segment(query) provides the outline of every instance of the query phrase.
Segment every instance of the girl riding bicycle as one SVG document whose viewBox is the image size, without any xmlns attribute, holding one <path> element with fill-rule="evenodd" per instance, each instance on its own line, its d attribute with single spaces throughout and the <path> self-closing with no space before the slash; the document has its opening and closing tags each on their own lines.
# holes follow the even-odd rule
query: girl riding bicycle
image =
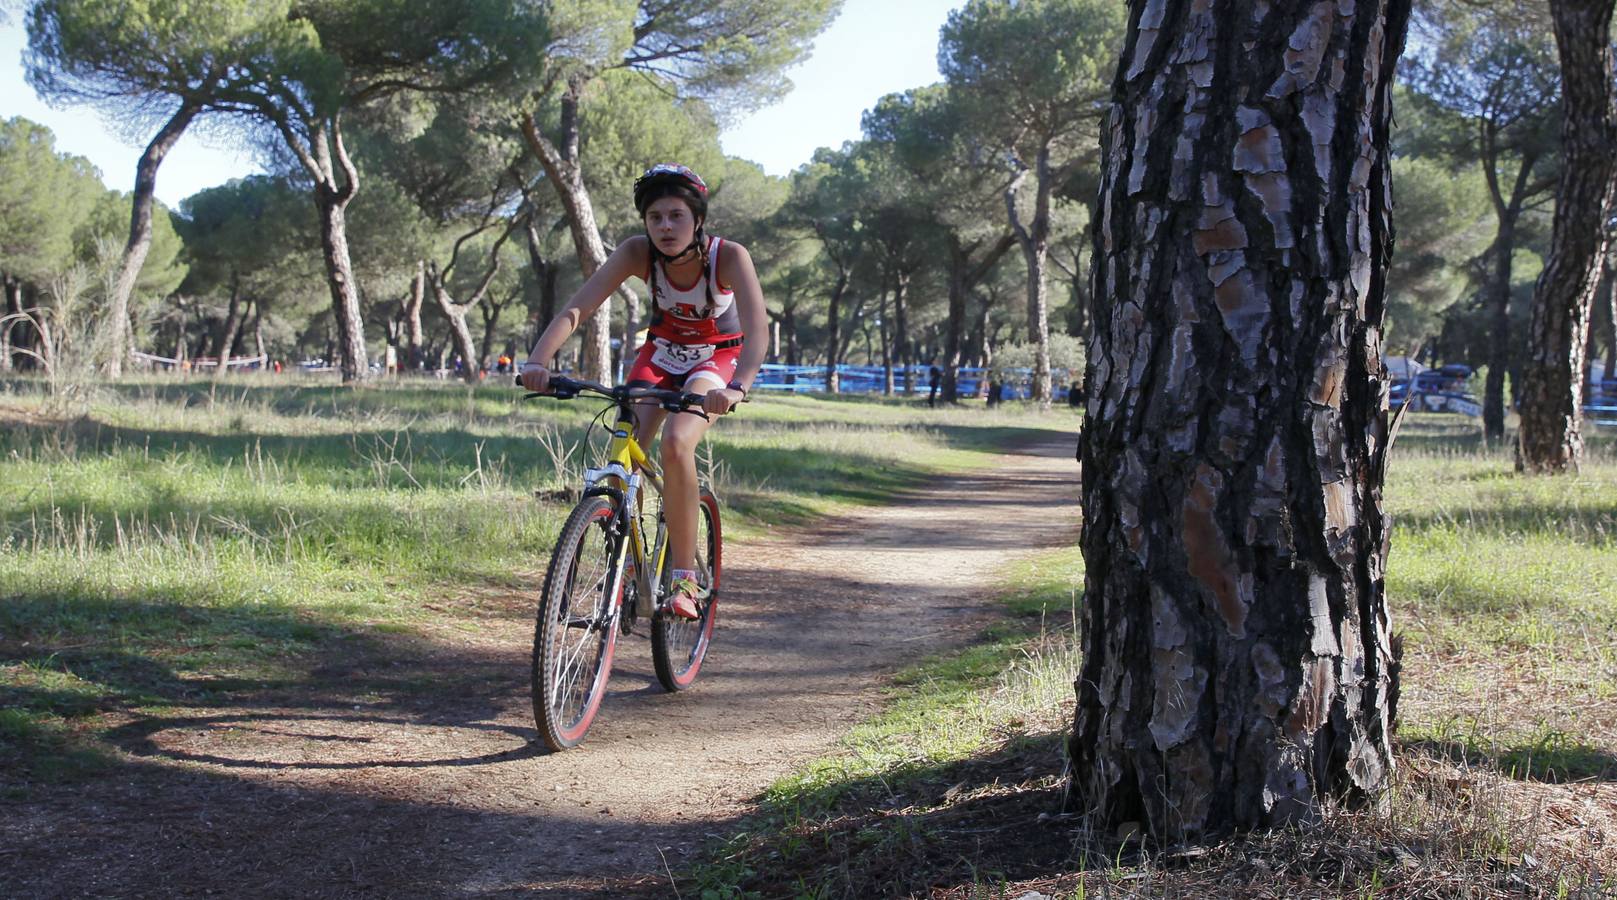
<svg viewBox="0 0 1617 900">
<path fill-rule="evenodd" d="M 647 170 L 633 185 L 633 199 L 647 232 L 622 241 L 598 270 L 588 278 L 543 332 L 522 368 L 521 383 L 531 391 L 545 392 L 551 375 L 546 366 L 574 331 L 632 275 L 648 283 L 652 297 L 650 330 L 629 371 L 628 385 L 677 389 L 704 395 L 703 410 L 710 415 L 724 415 L 745 398 L 766 352 L 767 313 L 753 261 L 744 246 L 703 234 L 707 211 L 707 186 L 693 171 L 681 165 L 659 164 Z M 664 508 L 674 571 L 665 609 L 682 618 L 698 618 L 696 599 L 702 589 L 696 569 L 699 491 L 695 452 L 711 421 L 696 415 L 673 415 L 663 428 L 660 456 L 664 472 Z M 655 403 L 642 403 L 637 411 L 636 440 L 647 445 L 667 414 Z"/>
</svg>

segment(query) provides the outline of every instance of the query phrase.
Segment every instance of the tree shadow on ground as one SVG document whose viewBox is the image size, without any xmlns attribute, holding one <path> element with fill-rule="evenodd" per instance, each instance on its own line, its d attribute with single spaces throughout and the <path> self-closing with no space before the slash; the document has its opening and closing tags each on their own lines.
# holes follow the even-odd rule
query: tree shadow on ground
<svg viewBox="0 0 1617 900">
<path fill-rule="evenodd" d="M 154 732 L 195 720 L 207 728 L 208 710 L 229 710 L 224 719 L 239 721 L 244 710 L 273 717 L 290 708 L 306 719 L 344 715 L 360 710 L 381 720 L 428 722 L 451 728 L 472 728 L 505 710 L 514 684 L 525 682 L 526 648 L 449 648 L 426 638 L 379 633 L 363 625 L 329 622 L 306 610 L 263 606 L 238 606 L 221 609 L 133 598 L 97 603 L 65 603 L 60 597 L 6 597 L 0 609 L 8 638 L 0 642 L 0 706 L 11 712 L 13 728 L 0 730 L 0 755 L 12 770 L 48 781 L 70 779 L 77 773 L 54 766 L 50 757 L 71 746 L 95 756 L 115 747 L 134 754 L 155 752 L 149 738 Z M 532 612 L 515 598 L 507 614 L 526 619 Z M 123 719 L 124 725 L 99 733 L 107 722 Z"/>
<path fill-rule="evenodd" d="M 1538 738 L 1506 739 L 1487 747 L 1471 740 L 1450 740 L 1426 739 L 1398 742 L 1401 751 L 1474 766 L 1485 766 L 1512 780 L 1556 784 L 1579 782 L 1617 782 L 1617 752 L 1584 742 L 1563 733 L 1555 732 Z"/>
<path fill-rule="evenodd" d="M 906 764 L 870 776 L 834 782 L 789 798 L 768 800 L 763 816 L 726 849 L 730 862 L 711 866 L 688 880 L 693 896 L 720 884 L 765 896 L 924 896 L 937 887 L 965 883 L 985 886 L 1034 878 L 1050 871 L 1071 871 L 1077 857 L 1069 820 L 1061 814 L 1061 733 L 1011 739 L 992 752 L 959 762 Z"/>
<path fill-rule="evenodd" d="M 67 785 L 36 785 L 7 793 L 0 875 L 9 896 L 48 898 L 95 896 L 233 896 L 260 897 L 459 896 L 513 893 L 576 896 L 567 886 L 586 873 L 601 897 L 641 891 L 650 897 L 668 882 L 635 851 L 655 846 L 677 861 L 705 826 L 643 824 L 605 817 L 583 807 L 568 813 L 539 812 L 518 793 L 460 800 L 449 790 L 427 797 L 388 791 L 377 782 L 312 784 L 286 779 L 248 779 L 198 766 L 173 766 L 133 757 L 108 762 L 97 778 Z M 524 768 L 542 767 L 544 761 L 519 751 L 482 764 Z M 14 774 L 0 775 L 0 791 L 5 791 Z"/>
<path fill-rule="evenodd" d="M 1400 533 L 1413 534 L 1444 528 L 1461 528 L 1469 535 L 1505 537 L 1518 540 L 1523 536 L 1543 536 L 1574 543 L 1605 547 L 1617 542 L 1617 503 L 1587 503 L 1572 507 L 1554 501 L 1514 497 L 1498 503 L 1481 502 L 1477 507 L 1457 514 L 1451 511 L 1403 512 L 1393 518 Z"/>
<path fill-rule="evenodd" d="M 1476 852 L 1478 834 L 1447 832 L 1450 823 L 1405 827 L 1371 811 L 1335 810 L 1321 824 L 1206 837 L 1197 843 L 1172 846 L 1092 830 L 1081 816 L 1063 811 L 1062 753 L 1065 731 L 1009 738 L 997 748 L 960 762 L 903 764 L 870 776 L 830 782 L 818 788 L 768 795 L 762 815 L 743 822 L 737 837 L 706 849 L 702 866 L 684 872 L 678 886 L 687 895 L 732 891 L 762 896 L 985 898 L 1031 895 L 1098 896 L 1241 897 L 1358 896 L 1364 884 L 1378 884 L 1391 896 L 1431 896 L 1434 884 L 1493 885 L 1509 896 L 1554 896 L 1568 884 L 1605 884 L 1600 875 L 1577 868 L 1510 862 L 1502 851 Z M 1402 756 L 1430 749 L 1406 744 Z M 1441 772 L 1431 777 L 1443 784 L 1450 777 Z"/>
</svg>

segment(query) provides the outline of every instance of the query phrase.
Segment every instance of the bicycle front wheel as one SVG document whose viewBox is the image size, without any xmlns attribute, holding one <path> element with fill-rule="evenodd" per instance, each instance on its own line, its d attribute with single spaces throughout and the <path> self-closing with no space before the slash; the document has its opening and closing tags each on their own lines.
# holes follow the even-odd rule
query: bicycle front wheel
<svg viewBox="0 0 1617 900">
<path fill-rule="evenodd" d="M 705 486 L 700 492 L 697 541 L 697 569 L 709 590 L 706 598 L 698 602 L 699 618 L 692 620 L 679 618 L 667 613 L 659 613 L 654 617 L 651 630 L 654 667 L 659 681 L 667 691 L 676 692 L 688 688 L 694 681 L 702 665 L 714 631 L 722 565 L 722 534 L 718 500 Z"/>
<path fill-rule="evenodd" d="M 538 607 L 532 662 L 532 690 L 535 721 L 542 740 L 553 752 L 572 748 L 582 740 L 597 713 L 609 679 L 617 631 L 615 626 L 621 593 L 622 537 L 617 532 L 617 500 L 604 496 L 585 497 L 575 508 L 564 525 L 546 575 Z"/>
</svg>

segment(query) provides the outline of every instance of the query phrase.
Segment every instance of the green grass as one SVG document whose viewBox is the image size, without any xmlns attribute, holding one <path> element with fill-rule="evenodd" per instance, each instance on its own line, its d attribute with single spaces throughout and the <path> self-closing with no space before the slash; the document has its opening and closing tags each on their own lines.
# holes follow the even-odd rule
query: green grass
<svg viewBox="0 0 1617 900">
<path fill-rule="evenodd" d="M 1457 430 L 1451 418 L 1415 419 L 1400 438 L 1384 495 L 1395 523 L 1387 581 L 1394 626 L 1405 634 L 1408 647 L 1401 714 L 1405 739 L 1471 759 L 1484 758 L 1533 777 L 1611 777 L 1617 774 L 1617 464 L 1610 435 L 1593 435 L 1588 460 L 1577 477 L 1515 476 L 1508 449 L 1485 450 L 1478 436 Z"/>
<path fill-rule="evenodd" d="M 485 594 L 512 596 L 533 588 L 569 504 L 553 497 L 598 455 L 606 435 L 589 424 L 603 404 L 589 400 L 522 402 L 516 389 L 414 381 L 349 389 L 314 380 L 242 377 L 222 381 L 134 380 L 105 388 L 83 418 L 62 422 L 42 417 L 37 384 L 0 380 L 0 707 L 21 724 L 0 734 L 0 761 L 25 760 L 38 771 L 43 748 L 93 735 L 95 720 L 117 711 L 209 702 L 234 690 L 266 690 L 302 683 L 320 661 L 443 631 L 476 632 L 485 618 L 520 614 L 511 608 L 479 606 Z M 1076 419 L 1065 409 L 1043 415 L 1018 408 L 929 410 L 915 402 L 767 396 L 715 427 L 703 464 L 727 505 L 727 532 L 741 539 L 766 525 L 807 520 L 859 504 L 878 503 L 940 471 L 988 465 L 995 447 L 1074 431 Z"/>
</svg>

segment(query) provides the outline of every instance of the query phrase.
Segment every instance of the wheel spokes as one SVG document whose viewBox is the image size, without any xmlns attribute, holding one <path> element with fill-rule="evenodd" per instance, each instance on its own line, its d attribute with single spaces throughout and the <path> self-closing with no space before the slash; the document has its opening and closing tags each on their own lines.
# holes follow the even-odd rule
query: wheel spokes
<svg viewBox="0 0 1617 900">
<path fill-rule="evenodd" d="M 551 659 L 552 708 L 558 721 L 570 728 L 588 707 L 598 677 L 600 661 L 610 625 L 611 605 L 608 594 L 613 574 L 610 555 L 611 544 L 604 521 L 599 528 L 592 528 L 586 531 L 574 560 L 575 570 L 568 584 L 573 588 L 558 614 L 558 621 L 563 627 L 556 632 L 557 648 Z M 600 547 L 586 547 L 592 534 L 602 538 Z M 575 571 L 581 565 L 589 566 L 586 572 Z"/>
</svg>

